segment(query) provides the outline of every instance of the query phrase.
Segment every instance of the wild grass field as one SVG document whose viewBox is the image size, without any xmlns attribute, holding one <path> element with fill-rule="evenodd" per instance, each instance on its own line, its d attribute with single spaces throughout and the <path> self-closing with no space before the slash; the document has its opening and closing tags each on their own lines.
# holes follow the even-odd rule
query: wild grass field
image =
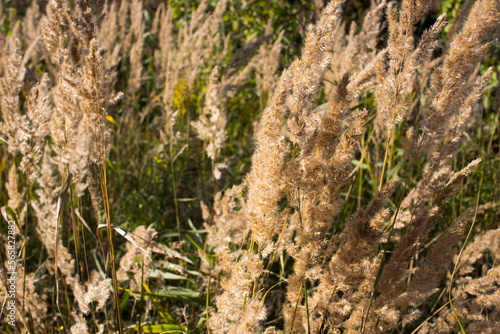
<svg viewBox="0 0 500 334">
<path fill-rule="evenodd" d="M 500 129 L 499 124 L 500 102 L 500 0 L 164 0 L 4 0 L 0 9 L 0 330 L 4 333 L 121 333 L 310 333 L 500 333 Z"/>
</svg>

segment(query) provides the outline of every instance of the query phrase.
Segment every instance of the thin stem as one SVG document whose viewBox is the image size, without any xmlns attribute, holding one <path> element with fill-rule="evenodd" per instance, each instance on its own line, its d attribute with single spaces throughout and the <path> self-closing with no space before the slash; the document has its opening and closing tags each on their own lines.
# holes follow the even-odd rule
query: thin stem
<svg viewBox="0 0 500 334">
<path fill-rule="evenodd" d="M 120 305 L 118 293 L 119 287 L 116 274 L 116 268 L 115 253 L 113 239 L 113 233 L 111 223 L 109 205 L 108 195 L 107 191 L 106 170 L 105 164 L 100 164 L 101 180 L 101 188 L 106 216 L 106 220 L 108 239 L 110 243 L 111 258 L 112 270 L 112 276 L 114 293 L 114 297 L 116 306 L 119 334 L 123 333 L 121 316 L 120 309 Z"/>
<path fill-rule="evenodd" d="M 451 300 L 445 304 L 437 310 L 423 322 L 414 330 L 413 330 L 411 334 L 413 334 L 417 333 L 418 330 L 433 317 L 444 308 L 451 302 Z"/>
<path fill-rule="evenodd" d="M 73 232 L 75 239 L 74 243 L 75 247 L 75 252 L 76 264 L 80 280 L 83 280 L 83 275 L 79 257 L 80 253 L 80 247 L 79 240 L 78 229 L 75 216 L 75 210 L 73 200 L 73 192 L 71 186 L 70 188 L 70 203 L 71 215 Z"/>
<path fill-rule="evenodd" d="M 394 215 L 392 221 L 389 226 L 389 232 L 387 241 L 384 248 L 382 252 L 382 256 L 373 288 L 369 301 L 367 309 L 365 314 L 362 319 L 360 333 L 363 334 L 365 327 L 365 323 L 368 319 L 369 314 L 375 292 L 376 287 L 378 283 L 383 267 L 385 258 L 390 240 L 392 235 L 393 229 L 395 222 L 400 210 L 401 205 L 405 196 L 406 189 L 409 183 L 410 178 L 415 164 L 421 148 L 422 144 L 424 140 L 425 131 L 422 136 L 417 150 L 413 160 L 401 195 Z"/>
<path fill-rule="evenodd" d="M 384 176 L 386 168 L 387 158 L 388 160 L 389 148 L 390 142 L 392 135 L 392 133 L 391 132 L 391 136 L 388 136 L 386 144 L 385 155 L 383 165 L 382 174 L 381 172 L 380 182 L 379 186 L 378 191 L 380 191 L 383 185 Z"/>
<path fill-rule="evenodd" d="M 298 306 L 300 299 L 302 289 L 303 285 L 303 283 L 301 283 L 299 290 L 297 299 L 296 304 L 295 306 L 293 315 L 290 330 L 290 334 L 292 333 L 295 319 Z"/>
<path fill-rule="evenodd" d="M 28 217 L 28 213 L 30 202 L 30 188 L 31 186 L 29 180 L 30 171 L 30 167 L 28 164 L 27 173 L 27 190 L 26 199 L 27 201 L 24 230 L 23 255 L 23 264 L 25 271 L 24 269 L 23 286 L 23 299 L 22 306 L 23 314 L 25 311 L 25 302 L 26 280 L 26 251 L 27 243 Z M 19 214 L 18 217 L 20 217 Z"/>
<path fill-rule="evenodd" d="M 305 280 L 303 283 L 304 287 L 305 303 L 306 308 L 307 326 L 307 333 L 309 334 L 311 333 L 310 326 L 309 310 L 308 303 L 308 298 L 307 293 L 308 295 L 307 288 Z"/>
<path fill-rule="evenodd" d="M 179 210 L 178 206 L 177 189 L 175 174 L 175 171 L 173 165 L 173 146 L 172 142 L 173 138 L 171 138 L 170 141 L 169 145 L 170 167 L 171 172 L 173 181 L 172 181 L 174 197 L 174 202 L 176 217 L 176 227 L 177 227 L 179 242 L 182 239 L 180 227 Z"/>
<path fill-rule="evenodd" d="M 210 293 L 211 273 L 210 271 L 208 278 L 209 276 L 207 288 L 206 307 L 206 313 L 207 329 L 207 333 L 210 334 L 209 317 L 209 307 Z M 210 270 L 211 272 L 211 267 Z"/>
<path fill-rule="evenodd" d="M 265 269 L 269 270 L 269 269 L 273 262 L 274 264 L 275 257 L 277 253 L 279 245 L 281 241 L 285 230 L 287 225 L 287 221 L 285 221 L 282 228 L 279 238 L 276 244 L 274 252 L 272 257 L 268 264 L 267 268 Z M 270 273 L 266 272 L 266 276 L 267 275 Z"/>
<path fill-rule="evenodd" d="M 464 328 L 461 323 L 456 312 L 452 302 L 452 289 L 453 281 L 457 271 L 463 252 L 473 230 L 476 220 L 478 209 L 480 197 L 481 190 L 483 181 L 483 177 L 481 177 L 476 201 L 475 212 L 474 217 L 466 238 L 462 246 L 455 264 L 454 269 L 450 281 L 448 292 L 449 301 L 451 309 L 458 323 L 462 333 L 466 333 Z M 484 176 L 484 173 L 481 175 Z"/>
</svg>

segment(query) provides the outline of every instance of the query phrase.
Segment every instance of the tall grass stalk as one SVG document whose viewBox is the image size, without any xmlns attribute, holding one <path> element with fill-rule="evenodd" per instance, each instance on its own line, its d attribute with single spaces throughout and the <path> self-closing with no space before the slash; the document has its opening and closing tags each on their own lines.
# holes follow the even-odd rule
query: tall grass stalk
<svg viewBox="0 0 500 334">
<path fill-rule="evenodd" d="M 0 298 L 5 301 L 0 313 L 0 332 L 93 334 L 137 332 L 184 332 L 220 334 L 435 333 L 500 333 L 500 259 L 498 218 L 499 124 L 498 50 L 494 46 L 500 27 L 500 0 L 482 0 L 451 3 L 428 0 L 374 0 L 365 8 L 343 0 L 287 1 L 245 2 L 240 7 L 230 0 L 162 1 L 48 0 L 44 10 L 37 0 L 0 3 L 0 167 L 2 174 L 0 201 L 4 222 L 0 224 Z M 15 328 L 7 324 L 13 302 L 17 319 Z M 10 271 L 18 271 L 16 286 L 7 280 Z"/>
</svg>

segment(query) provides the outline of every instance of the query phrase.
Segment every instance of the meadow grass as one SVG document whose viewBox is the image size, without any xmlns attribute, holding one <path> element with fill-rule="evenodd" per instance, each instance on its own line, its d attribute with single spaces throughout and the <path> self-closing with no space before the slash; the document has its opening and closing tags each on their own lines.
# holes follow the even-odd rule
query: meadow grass
<svg viewBox="0 0 500 334">
<path fill-rule="evenodd" d="M 500 333 L 499 128 L 500 99 L 499 72 L 500 1 L 496 0 L 459 1 L 403 0 L 399 2 L 343 0 L 305 2 L 208 0 L 171 1 L 36 0 L 3 3 L 0 13 L 0 97 L 1 241 L 0 328 L 7 333 L 332 333 Z"/>
</svg>

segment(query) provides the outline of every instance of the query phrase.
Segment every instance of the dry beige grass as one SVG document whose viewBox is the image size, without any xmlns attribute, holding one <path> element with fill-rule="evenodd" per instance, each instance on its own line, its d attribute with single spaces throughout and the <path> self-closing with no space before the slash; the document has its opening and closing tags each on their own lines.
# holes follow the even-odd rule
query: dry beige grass
<svg viewBox="0 0 500 334">
<path fill-rule="evenodd" d="M 269 333 L 453 333 L 500 333 L 500 239 L 498 226 L 477 222 L 498 212 L 498 202 L 482 203 L 487 184 L 485 169 L 472 185 L 475 201 L 463 201 L 463 193 L 483 160 L 477 157 L 457 163 L 472 121 L 484 91 L 494 81 L 498 86 L 498 69 L 480 67 L 498 35 L 500 23 L 500 0 L 479 0 L 454 23 L 449 45 L 440 41 L 448 21 L 442 14 L 427 29 L 416 34 L 417 27 L 427 16 L 432 0 L 403 0 L 400 5 L 373 0 L 359 31 L 353 23 L 345 34 L 343 0 L 315 1 L 317 22 L 306 27 L 303 52 L 276 78 L 286 31 L 274 32 L 271 18 L 262 35 L 237 40 L 226 31 L 226 11 L 234 10 L 232 1 L 201 1 L 188 18 L 180 21 L 177 7 L 140 1 L 50 0 L 43 12 L 34 0 L 21 21 L 2 9 L 0 73 L 1 147 L 5 194 L 0 198 L 4 220 L 15 222 L 16 247 L 2 234 L 0 296 L 2 300 L 0 328 L 8 333 L 46 333 L 60 331 L 71 334 L 152 332 Z M 232 174 L 243 175 L 243 167 L 236 168 L 237 150 L 233 148 L 236 99 L 246 99 L 240 92 L 251 82 L 258 104 L 267 103 L 255 128 L 255 147 L 249 172 L 235 186 Z M 490 120 L 483 156 L 490 164 L 498 121 Z M 121 201 L 126 190 L 137 203 L 139 198 L 160 202 L 161 213 L 140 204 Z M 15 305 L 16 326 L 7 324 L 8 305 Z M 7 276 L 12 267 L 18 273 L 13 294 Z M 132 206 L 141 212 L 142 220 L 122 215 Z M 144 193 L 142 189 L 154 189 L 166 183 L 164 193 Z M 193 198 L 184 194 L 196 178 Z M 143 185 L 145 178 L 153 182 L 150 188 Z M 154 162 L 154 169 L 142 168 Z"/>
</svg>

